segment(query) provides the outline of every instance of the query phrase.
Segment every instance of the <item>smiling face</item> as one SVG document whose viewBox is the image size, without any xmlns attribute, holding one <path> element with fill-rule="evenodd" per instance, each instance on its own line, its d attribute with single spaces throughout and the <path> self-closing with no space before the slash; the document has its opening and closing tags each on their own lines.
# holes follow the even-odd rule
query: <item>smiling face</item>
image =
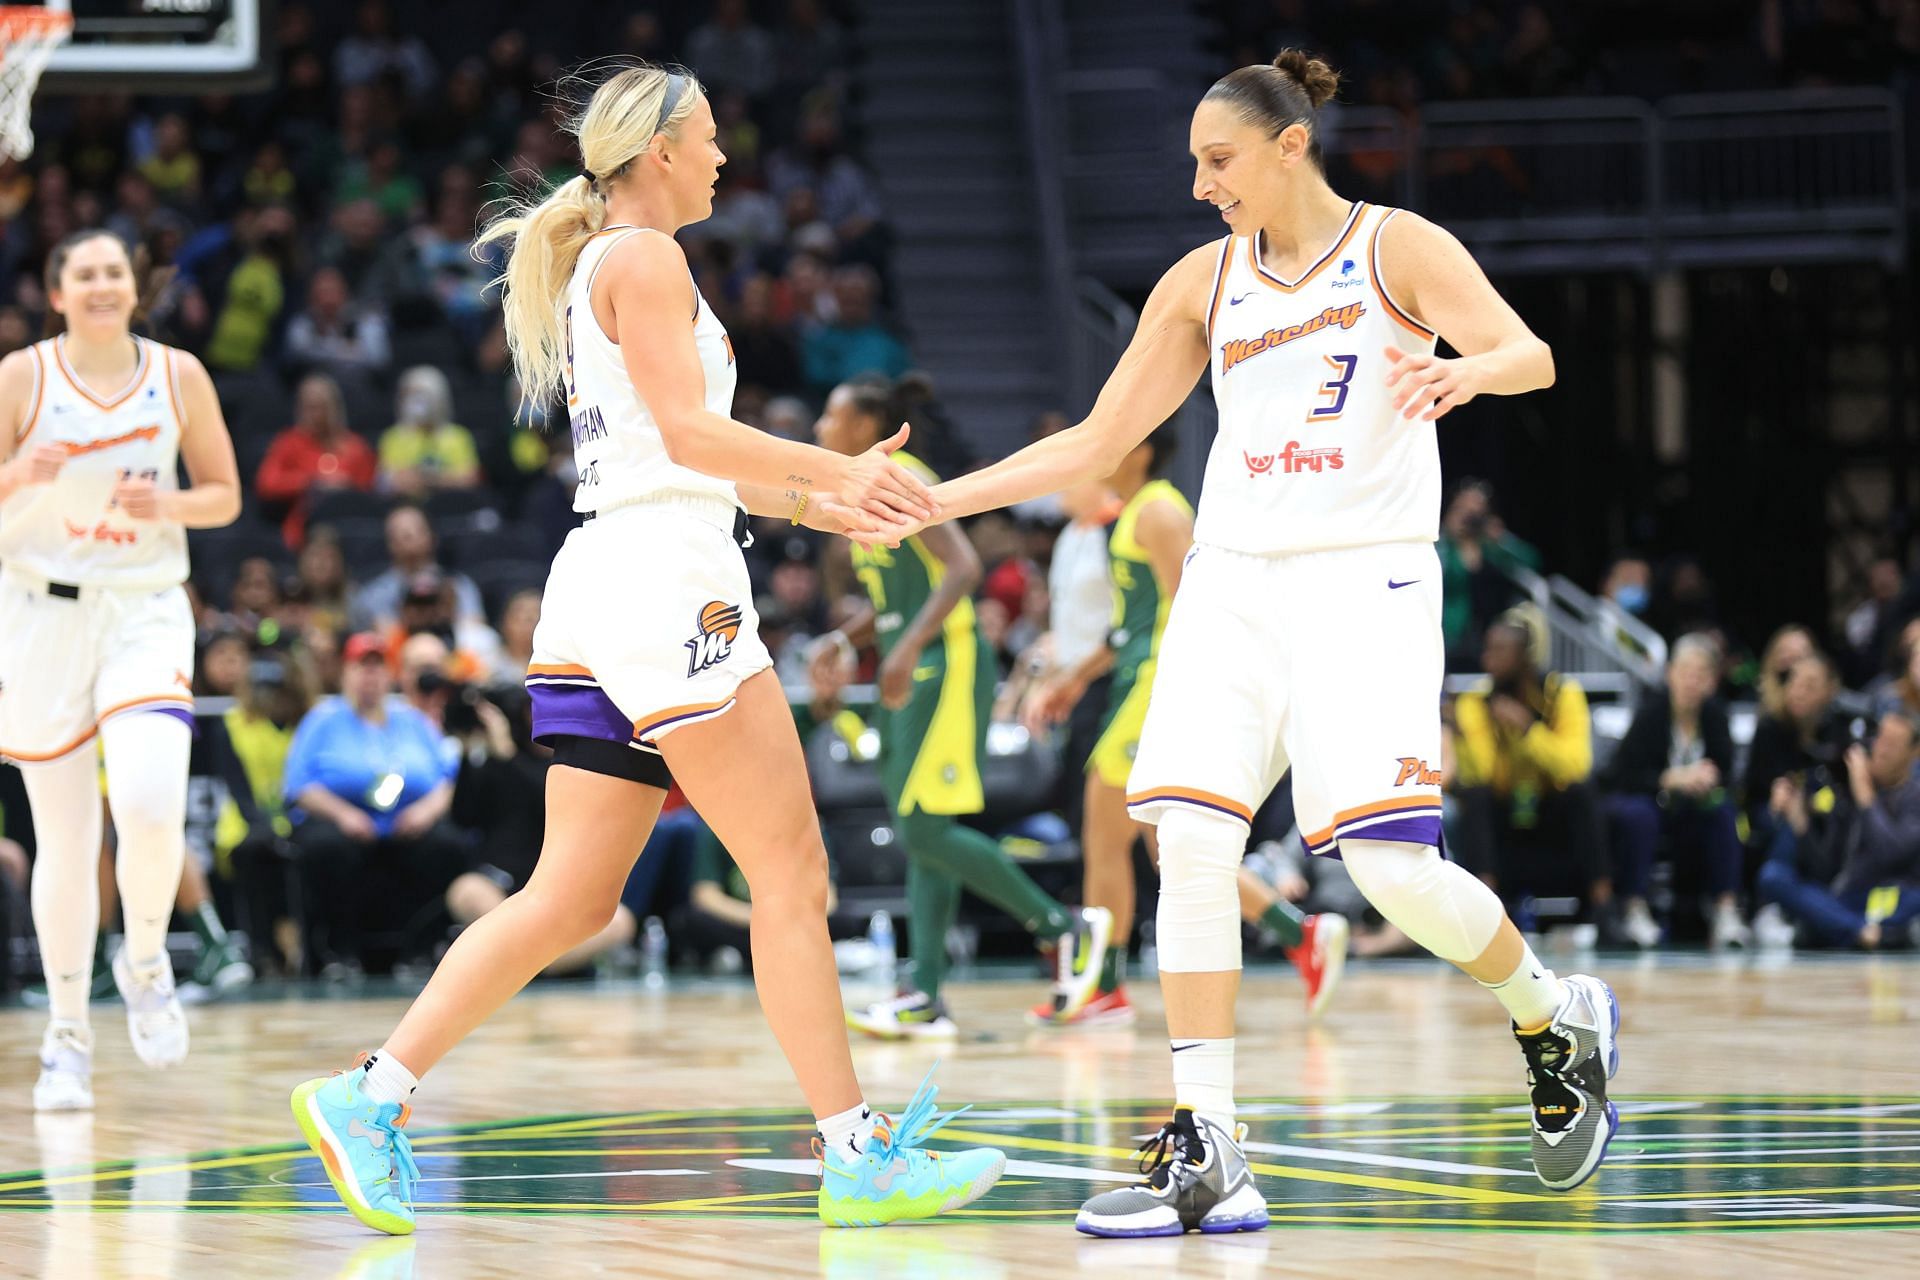
<svg viewBox="0 0 1920 1280">
<path fill-rule="evenodd" d="M 1312 166 L 1308 158 L 1309 131 L 1304 124 L 1292 124 L 1270 139 L 1261 128 L 1244 122 L 1235 108 L 1221 101 L 1204 100 L 1195 111 L 1190 129 L 1190 151 L 1196 164 L 1193 196 L 1215 206 L 1235 234 L 1248 234 L 1273 220 L 1290 186 L 1299 177 L 1301 165 Z"/>
<path fill-rule="evenodd" d="M 106 340 L 127 332 L 138 296 L 133 271 L 126 249 L 117 236 L 104 232 L 89 236 L 69 246 L 58 266 L 49 300 L 54 309 L 65 317 L 69 330 L 93 340 Z"/>
</svg>

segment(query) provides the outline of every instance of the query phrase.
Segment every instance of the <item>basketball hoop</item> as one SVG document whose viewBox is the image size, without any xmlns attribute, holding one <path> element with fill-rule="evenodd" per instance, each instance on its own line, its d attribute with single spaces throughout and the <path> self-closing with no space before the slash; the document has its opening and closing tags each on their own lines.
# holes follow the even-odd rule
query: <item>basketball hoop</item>
<svg viewBox="0 0 1920 1280">
<path fill-rule="evenodd" d="M 31 102 L 35 89 L 55 49 L 68 40 L 74 23 L 71 13 L 36 6 L 0 5 L 0 156 L 23 159 L 31 154 L 34 143 L 30 122 Z"/>
</svg>

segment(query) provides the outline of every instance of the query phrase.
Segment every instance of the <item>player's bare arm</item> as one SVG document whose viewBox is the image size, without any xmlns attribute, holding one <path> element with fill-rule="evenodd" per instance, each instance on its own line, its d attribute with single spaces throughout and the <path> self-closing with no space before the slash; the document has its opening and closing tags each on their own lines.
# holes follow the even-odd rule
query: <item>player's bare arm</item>
<svg viewBox="0 0 1920 1280">
<path fill-rule="evenodd" d="M 1483 270 L 1454 235 L 1420 216 L 1402 210 L 1382 228 L 1380 244 L 1381 269 L 1387 291 L 1419 321 L 1435 331 L 1461 355 L 1453 359 L 1386 348 L 1391 366 L 1385 380 L 1397 392 L 1392 405 L 1406 417 L 1432 421 L 1481 394 L 1514 395 L 1551 386 L 1555 378 L 1552 353 L 1489 282 Z"/>
<path fill-rule="evenodd" d="M 115 490 L 115 503 L 134 518 L 175 521 L 189 528 L 210 528 L 228 526 L 240 515 L 242 501 L 240 480 L 232 442 L 210 375 L 197 357 L 177 349 L 173 353 L 184 404 L 180 451 L 190 481 L 188 488 L 171 491 L 156 489 L 151 479 L 124 479 Z"/>
</svg>

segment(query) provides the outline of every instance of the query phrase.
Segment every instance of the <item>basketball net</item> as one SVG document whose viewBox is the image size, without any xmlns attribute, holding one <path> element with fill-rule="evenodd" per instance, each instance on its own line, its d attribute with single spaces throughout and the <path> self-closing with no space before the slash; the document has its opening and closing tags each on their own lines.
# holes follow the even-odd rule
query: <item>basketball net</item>
<svg viewBox="0 0 1920 1280">
<path fill-rule="evenodd" d="M 32 95 L 55 49 L 70 37 L 73 21 L 71 14 L 35 6 L 0 5 L 0 157 L 23 159 L 31 154 L 34 144 L 30 118 Z"/>
</svg>

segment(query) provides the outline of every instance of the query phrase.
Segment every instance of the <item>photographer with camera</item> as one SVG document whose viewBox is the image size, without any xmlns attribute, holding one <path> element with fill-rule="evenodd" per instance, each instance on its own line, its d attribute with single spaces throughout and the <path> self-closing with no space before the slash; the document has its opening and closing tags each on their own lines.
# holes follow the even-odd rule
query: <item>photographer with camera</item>
<svg viewBox="0 0 1920 1280">
<path fill-rule="evenodd" d="M 1442 626 L 1447 671 L 1473 671 L 1480 656 L 1475 646 L 1488 624 L 1520 595 L 1508 572 L 1515 567 L 1537 570 L 1542 562 L 1538 550 L 1511 533 L 1494 507 L 1492 486 L 1484 481 L 1468 477 L 1460 482 L 1446 507 L 1436 548 L 1441 564 L 1443 589 Z"/>
<path fill-rule="evenodd" d="M 1770 808 L 1777 821 L 1760 883 L 1762 895 L 1782 906 L 1819 944 L 1868 948 L 1901 944 L 1920 914 L 1920 719 L 1899 710 L 1883 716 L 1869 746 L 1854 743 L 1846 749 L 1839 778 L 1824 768 L 1777 777 L 1771 784 Z"/>
<path fill-rule="evenodd" d="M 1778 693 L 1762 699 L 1763 712 L 1756 723 L 1743 782 L 1744 805 L 1749 816 L 1752 845 L 1761 851 L 1769 848 L 1774 832 L 1773 784 L 1778 778 L 1822 769 L 1838 776 L 1849 735 L 1847 718 L 1834 706 L 1839 687 L 1832 661 L 1809 645 L 1796 658 L 1762 674 L 1763 681 L 1771 681 Z"/>
</svg>

